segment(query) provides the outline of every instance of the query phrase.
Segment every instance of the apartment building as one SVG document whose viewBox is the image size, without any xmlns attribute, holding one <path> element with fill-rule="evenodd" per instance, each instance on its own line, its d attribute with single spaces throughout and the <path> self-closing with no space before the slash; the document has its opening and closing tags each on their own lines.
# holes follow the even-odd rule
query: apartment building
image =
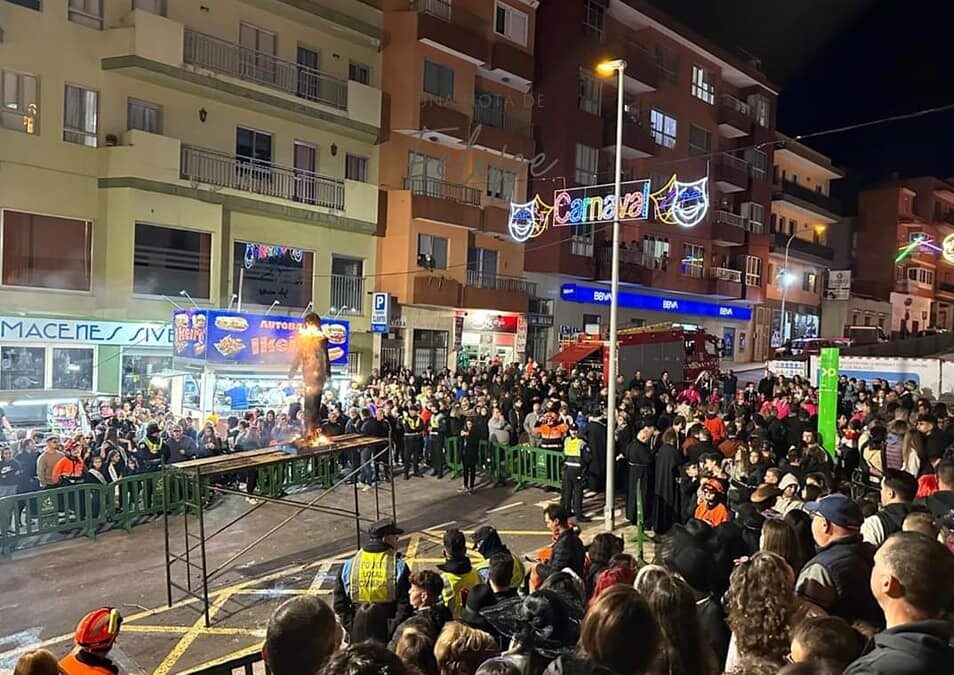
<svg viewBox="0 0 954 675">
<path fill-rule="evenodd" d="M 173 305 L 240 308 L 244 311 L 297 316 L 306 308 L 352 320 L 350 370 L 370 371 L 372 342 L 364 277 L 375 269 L 381 90 L 381 12 L 365 3 L 348 0 L 202 0 L 3 0 L 0 130 L 0 224 L 3 228 L 0 264 L 0 389 L 69 387 L 108 392 L 134 392 L 171 364 L 170 318 Z"/>
<path fill-rule="evenodd" d="M 544 175 L 533 175 L 532 190 L 549 204 L 563 188 L 604 185 L 594 191 L 611 195 L 616 147 L 616 78 L 601 78 L 594 66 L 607 59 L 625 59 L 622 160 L 624 180 L 648 180 L 651 194 L 682 185 L 695 185 L 695 208 L 708 206 L 704 218 L 686 223 L 649 205 L 647 214 L 621 224 L 620 277 L 620 328 L 671 321 L 700 325 L 722 338 L 726 359 L 744 361 L 769 357 L 769 314 L 757 305 L 765 299 L 767 263 L 771 239 L 767 222 L 772 196 L 771 174 L 777 90 L 754 65 L 705 40 L 642 0 L 570 0 L 542 4 L 538 10 L 536 90 L 540 103 L 535 115 L 538 149 L 552 168 Z M 605 331 L 608 324 L 608 282 L 611 276 L 611 222 L 554 225 L 527 245 L 526 266 L 537 286 L 536 309 L 552 314 L 554 327 L 531 326 L 529 339 L 533 355 L 542 359 L 553 353 L 561 336 L 587 329 Z M 630 183 L 630 191 L 641 192 L 643 183 Z"/>
<path fill-rule="evenodd" d="M 532 127 L 533 55 L 536 1 L 527 0 L 388 0 L 384 5 L 383 88 L 385 129 L 379 150 L 381 197 L 377 290 L 389 293 L 392 299 L 391 326 L 381 342 L 382 366 L 409 366 L 416 372 L 464 363 L 522 360 L 526 350 L 526 313 L 534 285 L 524 280 L 524 245 L 508 236 L 509 203 L 526 199 L 528 169 L 534 150 Z"/>
<path fill-rule="evenodd" d="M 891 306 L 890 331 L 894 334 L 914 334 L 927 328 L 954 329 L 954 180 L 931 177 L 894 180 L 861 192 L 859 196 L 853 288 L 883 301 L 889 301 Z"/>
<path fill-rule="evenodd" d="M 779 133 L 774 155 L 772 201 L 770 223 L 771 239 L 767 282 L 766 305 L 772 312 L 772 347 L 778 346 L 789 338 L 816 337 L 820 335 L 820 315 L 824 286 L 834 259 L 834 250 L 827 242 L 840 218 L 841 206 L 830 194 L 831 181 L 844 177 L 844 172 L 833 166 L 829 158 Z M 785 298 L 785 320 L 782 319 L 782 302 Z"/>
</svg>

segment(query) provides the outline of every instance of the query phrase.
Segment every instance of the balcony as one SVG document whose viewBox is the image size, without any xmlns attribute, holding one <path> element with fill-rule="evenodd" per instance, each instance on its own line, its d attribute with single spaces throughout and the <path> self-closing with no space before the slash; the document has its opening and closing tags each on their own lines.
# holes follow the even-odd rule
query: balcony
<svg viewBox="0 0 954 675">
<path fill-rule="evenodd" d="M 645 255 L 638 247 L 619 248 L 619 274 L 621 282 L 649 286 L 653 284 L 654 270 L 664 270 L 667 262 L 661 258 L 655 258 Z M 612 246 L 603 246 L 597 249 L 597 278 L 607 280 L 611 278 L 612 268 Z"/>
<path fill-rule="evenodd" d="M 420 118 L 419 129 L 425 130 L 448 136 L 458 141 L 466 141 L 469 137 L 469 133 L 471 126 L 471 120 L 467 115 L 452 107 L 447 102 L 437 98 L 429 98 L 421 101 L 420 108 Z"/>
<path fill-rule="evenodd" d="M 460 305 L 466 308 L 487 309 L 524 313 L 528 311 L 529 300 L 536 292 L 536 284 L 527 281 L 522 278 L 483 273 L 476 270 L 467 270 L 466 284 L 462 289 Z"/>
<path fill-rule="evenodd" d="M 624 116 L 622 131 L 622 156 L 626 159 L 640 159 L 654 156 L 656 146 L 647 126 L 642 125 L 638 118 Z M 615 113 L 603 115 L 603 133 L 602 137 L 603 149 L 610 152 L 615 152 L 616 142 L 616 132 L 617 122 Z"/>
<path fill-rule="evenodd" d="M 347 275 L 331 274 L 331 290 L 329 307 L 334 308 L 333 311 L 339 312 L 343 315 L 360 315 L 364 314 L 365 290 L 365 278 Z"/>
<path fill-rule="evenodd" d="M 743 216 L 722 210 L 717 210 L 712 213 L 712 239 L 714 243 L 720 246 L 740 246 L 745 244 L 745 228 L 746 220 Z"/>
<path fill-rule="evenodd" d="M 623 86 L 626 93 L 632 95 L 637 95 L 655 91 L 659 86 L 661 76 L 654 57 L 645 46 L 626 37 L 623 31 L 628 29 L 611 28 L 603 32 L 600 42 L 592 52 L 594 60 L 605 58 L 610 54 L 614 58 L 623 58 L 626 62 L 626 67 L 623 74 Z M 611 82 L 607 80 L 608 84 L 615 85 L 617 77 L 614 75 Z"/>
<path fill-rule="evenodd" d="M 937 291 L 941 292 L 954 295 L 954 283 L 946 281 L 937 281 Z"/>
<path fill-rule="evenodd" d="M 791 239 L 789 247 L 789 255 L 797 259 L 801 259 L 822 265 L 829 265 L 833 259 L 833 251 L 830 247 L 796 237 Z M 780 232 L 776 232 L 770 246 L 772 252 L 783 254 L 791 236 Z"/>
<path fill-rule="evenodd" d="M 228 41 L 186 28 L 184 38 L 184 59 L 185 63 L 291 94 L 307 100 L 343 110 L 348 108 L 348 86 L 346 81 L 305 66 L 278 58 L 271 54 L 244 47 Z"/>
<path fill-rule="evenodd" d="M 337 210 L 343 210 L 345 206 L 345 186 L 344 181 L 320 175 L 313 172 L 282 166 L 248 157 L 230 155 L 213 150 L 189 145 L 181 145 L 180 177 L 191 182 L 208 184 L 225 188 Z"/>
<path fill-rule="evenodd" d="M 742 273 L 738 270 L 720 267 L 710 268 L 709 293 L 728 298 L 742 298 Z"/>
<path fill-rule="evenodd" d="M 510 77 L 516 79 L 525 86 L 529 86 L 533 82 L 534 68 L 534 62 L 533 55 L 502 39 L 499 39 L 492 44 L 490 69 L 501 73 L 503 77 Z"/>
<path fill-rule="evenodd" d="M 470 130 L 470 139 L 475 139 L 473 144 L 513 155 L 519 154 L 525 157 L 532 157 L 535 149 L 532 127 L 528 122 L 502 114 L 500 111 L 481 104 L 479 100 L 475 102 L 473 113 L 473 125 Z"/>
<path fill-rule="evenodd" d="M 839 201 L 831 197 L 786 179 L 778 181 L 773 187 L 773 200 L 789 202 L 801 208 L 826 217 L 832 222 L 838 219 L 841 209 Z"/>
<path fill-rule="evenodd" d="M 405 189 L 411 192 L 411 217 L 440 222 L 455 224 L 478 230 L 481 224 L 480 193 L 477 189 L 465 185 L 447 182 L 436 178 L 418 177 L 407 177 L 405 181 Z"/>
<path fill-rule="evenodd" d="M 458 307 L 462 287 L 460 283 L 452 278 L 442 276 L 421 274 L 414 278 L 413 287 L 413 298 L 409 300 L 407 304 L 415 304 L 448 307 Z"/>
<path fill-rule="evenodd" d="M 719 190 L 723 193 L 741 192 L 747 189 L 749 177 L 749 163 L 742 159 L 723 153 L 716 157 L 714 163 L 713 177 Z"/>
<path fill-rule="evenodd" d="M 494 233 L 509 236 L 509 209 L 488 204 L 482 208 L 482 231 Z"/>
<path fill-rule="evenodd" d="M 444 0 L 412 0 L 410 7 L 418 13 L 417 38 L 420 42 L 482 66 L 491 58 L 488 24 L 483 19 Z"/>
<path fill-rule="evenodd" d="M 737 138 L 751 134 L 753 122 L 748 104 L 728 94 L 724 94 L 720 97 L 717 114 L 720 135 L 725 138 Z"/>
</svg>

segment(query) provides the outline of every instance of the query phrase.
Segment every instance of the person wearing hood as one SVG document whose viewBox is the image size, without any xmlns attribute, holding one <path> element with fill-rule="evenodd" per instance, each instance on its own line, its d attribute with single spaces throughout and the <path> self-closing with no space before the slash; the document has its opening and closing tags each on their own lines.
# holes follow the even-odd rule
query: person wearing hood
<svg viewBox="0 0 954 675">
<path fill-rule="evenodd" d="M 499 555 L 507 555 L 513 559 L 512 576 L 509 586 L 518 589 L 522 587 L 526 571 L 520 558 L 511 552 L 507 546 L 503 543 L 498 532 L 494 527 L 485 525 L 477 528 L 473 533 L 472 539 L 475 550 L 484 558 L 475 568 L 483 583 L 488 583 L 490 574 L 490 558 Z"/>
<path fill-rule="evenodd" d="M 844 671 L 844 675 L 939 675 L 950 672 L 954 658 L 954 627 L 950 622 L 941 620 L 942 613 L 951 604 L 954 573 L 954 558 L 942 544 L 921 533 L 901 532 L 890 536 L 876 553 L 870 583 L 871 589 L 884 615 L 886 629 L 872 637 L 861 656 Z"/>
<path fill-rule="evenodd" d="M 473 567 L 467 554 L 466 541 L 464 534 L 458 528 L 450 528 L 444 534 L 442 552 L 445 562 L 437 567 L 444 582 L 443 601 L 445 606 L 449 609 L 454 620 L 458 620 L 465 605 L 467 596 L 471 589 L 481 582 L 481 578 Z"/>
<path fill-rule="evenodd" d="M 886 469 L 881 482 L 880 499 L 882 507 L 879 511 L 865 519 L 861 527 L 861 534 L 864 540 L 876 547 L 880 546 L 890 534 L 901 531 L 904 519 L 910 512 L 925 511 L 924 507 L 913 503 L 917 489 L 917 481 L 912 475 L 899 469 Z"/>
<path fill-rule="evenodd" d="M 781 490 L 781 494 L 777 499 L 773 509 L 783 516 L 790 511 L 804 508 L 804 503 L 799 497 L 800 481 L 793 473 L 787 473 L 782 478 L 778 485 L 778 489 Z"/>
<path fill-rule="evenodd" d="M 146 433 L 142 441 L 137 445 L 137 454 L 140 465 L 144 471 L 154 471 L 159 470 L 162 464 L 170 461 L 171 453 L 169 447 L 161 436 L 159 425 L 155 422 L 150 422 L 146 429 Z"/>
</svg>

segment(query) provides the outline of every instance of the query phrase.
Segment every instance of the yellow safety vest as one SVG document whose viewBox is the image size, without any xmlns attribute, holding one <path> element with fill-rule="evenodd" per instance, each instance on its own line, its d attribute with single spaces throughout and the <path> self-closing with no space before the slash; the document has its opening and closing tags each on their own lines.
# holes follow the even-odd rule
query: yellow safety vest
<svg viewBox="0 0 954 675">
<path fill-rule="evenodd" d="M 520 589 L 522 586 L 525 574 L 525 569 L 522 561 L 516 556 L 512 556 L 513 560 L 513 569 L 510 587 Z M 481 574 L 486 570 L 489 584 L 489 560 L 486 558 L 478 564 L 475 569 Z"/>
<path fill-rule="evenodd" d="M 564 456 L 569 459 L 580 460 L 583 443 L 583 440 L 579 438 L 568 437 L 564 441 Z"/>
<path fill-rule="evenodd" d="M 378 553 L 363 551 L 358 552 L 352 561 L 349 583 L 349 594 L 353 603 L 384 603 L 396 601 L 396 590 L 397 560 L 396 553 L 392 550 Z"/>
<path fill-rule="evenodd" d="M 454 620 L 459 619 L 466 602 L 467 595 L 471 589 L 482 581 L 476 569 L 472 568 L 469 572 L 462 575 L 442 571 L 441 575 L 444 581 L 444 589 L 442 595 L 444 604 L 450 611 Z"/>
</svg>

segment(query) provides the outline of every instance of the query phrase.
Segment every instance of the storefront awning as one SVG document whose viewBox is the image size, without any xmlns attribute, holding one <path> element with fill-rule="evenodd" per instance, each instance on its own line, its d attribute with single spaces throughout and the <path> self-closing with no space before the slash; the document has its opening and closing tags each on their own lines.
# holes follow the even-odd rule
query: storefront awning
<svg viewBox="0 0 954 675">
<path fill-rule="evenodd" d="M 549 361 L 557 363 L 566 369 L 571 369 L 578 363 L 602 348 L 600 344 L 572 344 L 565 347 L 559 352 L 549 358 Z"/>
</svg>

